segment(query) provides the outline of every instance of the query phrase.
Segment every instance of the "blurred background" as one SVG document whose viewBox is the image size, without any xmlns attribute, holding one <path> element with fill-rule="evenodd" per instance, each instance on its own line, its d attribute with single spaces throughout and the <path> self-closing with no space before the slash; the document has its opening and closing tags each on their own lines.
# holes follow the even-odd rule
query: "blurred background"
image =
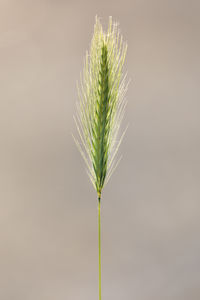
<svg viewBox="0 0 200 300">
<path fill-rule="evenodd" d="M 130 125 L 120 149 L 123 159 L 103 192 L 102 207 L 102 298 L 112 300 L 189 300 L 200 300 L 200 120 L 199 116 L 200 106 L 200 2 L 196 0 L 121 0 L 117 1 L 23 0 L 0 0 L 0 288 L 0 300 L 98 300 L 97 196 L 87 176 L 84 163 L 71 137 L 71 133 L 77 134 L 73 118 L 77 97 L 76 84 L 83 66 L 83 58 L 91 40 L 96 15 L 100 16 L 105 29 L 110 15 L 120 23 L 121 32 L 128 43 L 126 67 L 131 83 L 127 94 L 128 104 L 123 126 Z"/>
</svg>

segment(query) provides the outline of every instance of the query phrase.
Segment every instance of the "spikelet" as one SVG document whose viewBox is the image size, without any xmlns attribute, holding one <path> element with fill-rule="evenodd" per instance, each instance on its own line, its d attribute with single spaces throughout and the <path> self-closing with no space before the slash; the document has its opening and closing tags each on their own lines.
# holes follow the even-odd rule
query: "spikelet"
<svg viewBox="0 0 200 300">
<path fill-rule="evenodd" d="M 122 73 L 127 49 L 127 45 L 123 40 L 118 28 L 118 24 L 113 22 L 110 16 L 107 33 L 104 33 L 99 19 L 96 16 L 96 22 L 94 28 L 94 32 L 91 44 L 90 52 L 86 54 L 83 73 L 81 76 L 80 83 L 78 87 L 79 102 L 77 105 L 77 113 L 75 121 L 79 135 L 79 140 L 74 138 L 78 148 L 82 155 L 88 168 L 88 174 L 97 192 L 99 199 L 101 198 L 101 192 L 104 186 L 108 181 L 118 163 L 115 158 L 116 154 L 125 132 L 121 136 L 117 141 L 119 128 L 123 117 L 126 104 L 124 97 L 127 89 L 126 78 Z"/>
</svg>

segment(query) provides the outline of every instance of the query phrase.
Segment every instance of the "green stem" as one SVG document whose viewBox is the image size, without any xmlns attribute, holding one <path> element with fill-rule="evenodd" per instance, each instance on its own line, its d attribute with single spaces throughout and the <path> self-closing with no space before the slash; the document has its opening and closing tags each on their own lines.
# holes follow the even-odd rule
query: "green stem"
<svg viewBox="0 0 200 300">
<path fill-rule="evenodd" d="M 98 235 L 99 257 L 99 300 L 101 300 L 101 216 L 100 209 L 101 199 L 102 198 L 98 197 Z"/>
</svg>

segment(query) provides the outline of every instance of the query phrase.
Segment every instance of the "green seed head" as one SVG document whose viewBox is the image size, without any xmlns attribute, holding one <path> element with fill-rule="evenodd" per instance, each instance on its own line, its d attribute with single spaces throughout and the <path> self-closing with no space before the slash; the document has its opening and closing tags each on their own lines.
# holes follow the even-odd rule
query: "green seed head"
<svg viewBox="0 0 200 300">
<path fill-rule="evenodd" d="M 126 103 L 124 97 L 127 87 L 122 71 L 127 49 L 127 44 L 123 42 L 122 37 L 119 32 L 117 24 L 112 22 L 112 18 L 110 17 L 107 33 L 104 33 L 102 27 L 98 18 L 96 16 L 96 23 L 94 29 L 94 33 L 91 44 L 90 52 L 86 54 L 83 73 L 81 77 L 80 84 L 78 88 L 79 102 L 77 105 L 77 116 L 75 120 L 80 139 L 75 141 L 87 165 L 89 176 L 97 192 L 99 199 L 101 196 L 101 192 L 105 184 L 109 179 L 111 175 L 118 163 L 115 159 L 116 154 L 124 134 L 117 140 L 118 131 L 122 120 Z"/>
</svg>

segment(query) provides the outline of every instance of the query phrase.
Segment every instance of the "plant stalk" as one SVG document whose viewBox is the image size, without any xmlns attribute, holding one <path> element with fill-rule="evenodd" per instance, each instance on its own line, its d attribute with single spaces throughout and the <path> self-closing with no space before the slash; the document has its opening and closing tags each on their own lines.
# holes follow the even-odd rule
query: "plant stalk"
<svg viewBox="0 0 200 300">
<path fill-rule="evenodd" d="M 99 256 L 99 300 L 101 300 L 101 210 L 100 212 L 101 204 L 101 197 L 98 197 L 98 240 Z"/>
</svg>

